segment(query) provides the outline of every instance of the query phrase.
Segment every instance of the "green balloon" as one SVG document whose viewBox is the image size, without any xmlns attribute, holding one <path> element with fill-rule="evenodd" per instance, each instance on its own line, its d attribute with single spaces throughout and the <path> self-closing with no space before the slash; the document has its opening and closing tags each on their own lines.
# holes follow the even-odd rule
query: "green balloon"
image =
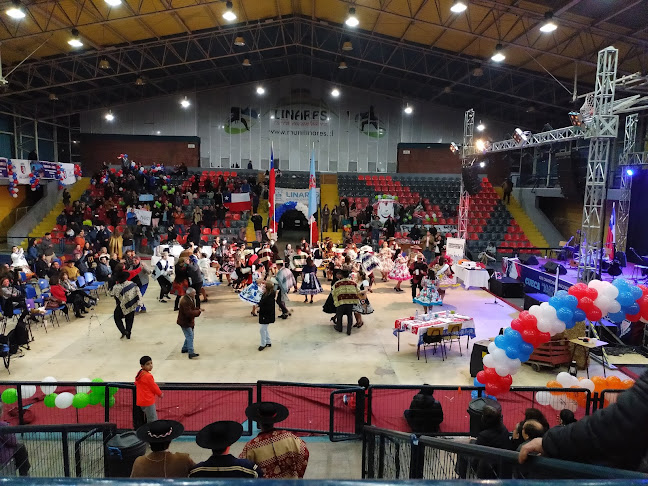
<svg viewBox="0 0 648 486">
<path fill-rule="evenodd" d="M 89 404 L 92 405 L 97 405 L 101 402 L 103 395 L 96 393 L 91 393 L 87 396 L 89 396 Z"/>
<path fill-rule="evenodd" d="M 44 403 L 46 407 L 51 408 L 55 408 L 55 400 L 57 396 L 57 394 L 55 393 L 51 393 L 53 394 L 47 395 L 44 399 Z"/>
<path fill-rule="evenodd" d="M 166 191 L 168 187 L 165 185 L 163 185 L 162 188 L 162 190 Z"/>
<path fill-rule="evenodd" d="M 86 393 L 76 393 L 73 399 L 72 406 L 75 408 L 80 409 L 84 408 L 89 405 L 90 400 L 89 395 Z"/>
<path fill-rule="evenodd" d="M 101 396 L 104 396 L 105 392 L 105 387 L 103 386 L 91 386 L 91 391 Z M 92 380 L 92 383 L 103 383 L 103 380 L 100 378 L 96 378 Z"/>
<path fill-rule="evenodd" d="M 115 405 L 116 401 L 114 396 L 111 396 L 109 400 L 109 407 L 113 407 Z"/>
<path fill-rule="evenodd" d="M 4 390 L 1 395 L 1 401 L 5 404 L 12 404 L 18 401 L 17 389 L 13 388 L 9 388 L 5 390 Z"/>
<path fill-rule="evenodd" d="M 119 390 L 117 387 L 109 387 L 109 394 L 111 397 L 115 395 Z"/>
</svg>

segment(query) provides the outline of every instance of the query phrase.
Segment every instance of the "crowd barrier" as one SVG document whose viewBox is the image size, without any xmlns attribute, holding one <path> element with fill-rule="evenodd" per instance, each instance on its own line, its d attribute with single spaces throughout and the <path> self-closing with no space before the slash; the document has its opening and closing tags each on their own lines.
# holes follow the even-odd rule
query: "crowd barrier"
<svg viewBox="0 0 648 486">
<path fill-rule="evenodd" d="M 266 381 L 259 381 L 253 384 L 209 384 L 169 383 L 160 385 L 165 397 L 156 400 L 159 418 L 178 420 L 184 424 L 186 434 L 193 435 L 209 423 L 220 420 L 235 420 L 244 424 L 244 436 L 253 435 L 253 424 L 246 420 L 245 409 L 255 401 L 276 401 L 288 407 L 291 415 L 281 424 L 282 428 L 303 434 L 326 435 L 333 441 L 360 438 L 364 424 L 397 431 L 411 432 L 403 414 L 421 387 L 406 385 L 372 385 L 366 390 L 356 385 L 318 384 Z M 9 388 L 15 388 L 18 394 L 15 403 L 5 404 L 3 419 L 11 425 L 40 425 L 114 423 L 119 430 L 133 430 L 138 424 L 135 390 L 133 383 L 41 382 L 0 381 L 0 393 Z M 621 390 L 608 390 L 593 394 L 584 389 L 570 389 L 568 393 L 554 388 L 536 387 L 513 387 L 510 391 L 499 396 L 506 427 L 510 430 L 523 418 L 525 409 L 533 407 L 542 410 L 552 427 L 558 424 L 558 413 L 563 408 L 571 408 L 579 419 L 616 401 Z M 448 386 L 430 386 L 445 413 L 440 435 L 468 435 L 470 430 L 469 404 L 474 396 L 482 397 L 484 388 Z M 42 388 L 56 386 L 56 394 L 84 392 L 90 386 L 101 395 L 101 403 L 80 408 L 61 408 L 45 402 L 45 394 Z M 551 404 L 540 404 L 537 400 L 537 392 L 551 393 Z"/>
</svg>

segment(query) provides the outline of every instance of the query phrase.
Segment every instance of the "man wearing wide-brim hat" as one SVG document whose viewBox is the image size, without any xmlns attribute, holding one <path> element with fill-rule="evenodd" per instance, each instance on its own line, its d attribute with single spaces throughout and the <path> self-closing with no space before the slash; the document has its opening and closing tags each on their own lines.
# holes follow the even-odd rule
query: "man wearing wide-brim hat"
<svg viewBox="0 0 648 486">
<path fill-rule="evenodd" d="M 172 440 L 182 435 L 184 428 L 181 423 L 171 420 L 156 420 L 137 428 L 137 436 L 140 440 L 149 443 L 151 450 L 149 454 L 137 458 L 134 462 L 131 477 L 146 478 L 186 478 L 195 464 L 187 453 L 173 453 L 167 450 Z"/>
<path fill-rule="evenodd" d="M 240 423 L 233 421 L 219 421 L 210 424 L 199 431 L 196 437 L 196 442 L 200 447 L 212 450 L 212 455 L 207 460 L 197 464 L 189 473 L 189 477 L 196 478 L 243 478 L 252 479 L 263 477 L 263 472 L 258 466 L 249 460 L 237 458 L 229 454 L 230 446 L 242 436 L 243 428 Z"/>
<path fill-rule="evenodd" d="M 275 429 L 275 424 L 285 420 L 289 414 L 288 409 L 283 405 L 273 402 L 258 402 L 248 407 L 245 412 L 249 420 L 257 422 L 261 430 L 257 436 L 245 445 L 239 457 L 248 459 L 261 467 L 266 478 L 285 478 L 290 479 L 303 478 L 308 464 L 309 452 L 304 441 L 289 431 Z"/>
</svg>

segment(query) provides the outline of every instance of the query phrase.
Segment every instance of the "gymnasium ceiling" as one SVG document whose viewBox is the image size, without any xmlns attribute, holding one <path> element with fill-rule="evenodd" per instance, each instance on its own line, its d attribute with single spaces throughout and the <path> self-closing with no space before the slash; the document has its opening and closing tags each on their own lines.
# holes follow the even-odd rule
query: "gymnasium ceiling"
<svg viewBox="0 0 648 486">
<path fill-rule="evenodd" d="M 474 107 L 479 117 L 518 122 L 534 129 L 546 122 L 566 126 L 576 74 L 579 94 L 592 90 L 598 50 L 611 44 L 619 50 L 619 75 L 648 71 L 648 0 L 464 0 L 468 7 L 463 13 L 451 13 L 452 0 L 233 0 L 233 10 L 239 18 L 229 23 L 222 17 L 227 4 L 220 0 L 125 0 L 113 8 L 103 0 L 21 0 L 26 17 L 18 22 L 5 14 L 12 2 L 0 2 L 0 50 L 7 86 L 0 93 L 0 107 L 44 119 L 151 97 L 246 83 L 298 74 L 325 79 L 341 86 L 350 86 L 413 100 L 423 100 L 463 109 Z M 550 10 L 558 27 L 553 33 L 543 34 L 539 29 Z M 355 7 L 359 25 L 353 29 L 344 24 L 350 7 Z M 507 59 L 497 64 L 489 59 L 500 42 Z M 84 46 L 74 49 L 67 44 L 75 27 Z M 236 36 L 244 37 L 245 46 L 234 46 Z M 341 50 L 344 42 L 351 41 L 353 50 Z M 99 66 L 102 59 L 109 63 L 107 70 Z M 342 60 L 349 69 L 337 69 Z M 251 67 L 241 65 L 247 57 Z"/>
</svg>

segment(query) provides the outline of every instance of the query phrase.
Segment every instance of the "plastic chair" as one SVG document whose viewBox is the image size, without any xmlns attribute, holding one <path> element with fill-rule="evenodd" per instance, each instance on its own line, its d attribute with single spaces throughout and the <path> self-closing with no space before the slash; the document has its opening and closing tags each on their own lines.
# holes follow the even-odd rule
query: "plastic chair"
<svg viewBox="0 0 648 486">
<path fill-rule="evenodd" d="M 422 340 L 424 354 L 426 363 L 427 363 L 427 356 L 426 351 L 427 347 L 432 346 L 434 349 L 434 354 L 436 353 L 437 345 L 441 350 L 442 361 L 446 360 L 445 359 L 444 330 L 442 327 L 430 327 L 425 334 L 421 336 L 421 340 L 419 342 L 419 347 Z M 417 358 L 420 356 L 419 349 L 417 346 Z"/>
<path fill-rule="evenodd" d="M 460 340 L 463 323 L 457 323 L 455 324 L 451 324 L 448 326 L 447 335 L 443 337 L 445 341 L 450 343 L 449 347 L 451 350 L 452 342 L 456 340 L 458 344 L 460 352 L 460 356 L 462 356 L 461 345 Z"/>
</svg>

